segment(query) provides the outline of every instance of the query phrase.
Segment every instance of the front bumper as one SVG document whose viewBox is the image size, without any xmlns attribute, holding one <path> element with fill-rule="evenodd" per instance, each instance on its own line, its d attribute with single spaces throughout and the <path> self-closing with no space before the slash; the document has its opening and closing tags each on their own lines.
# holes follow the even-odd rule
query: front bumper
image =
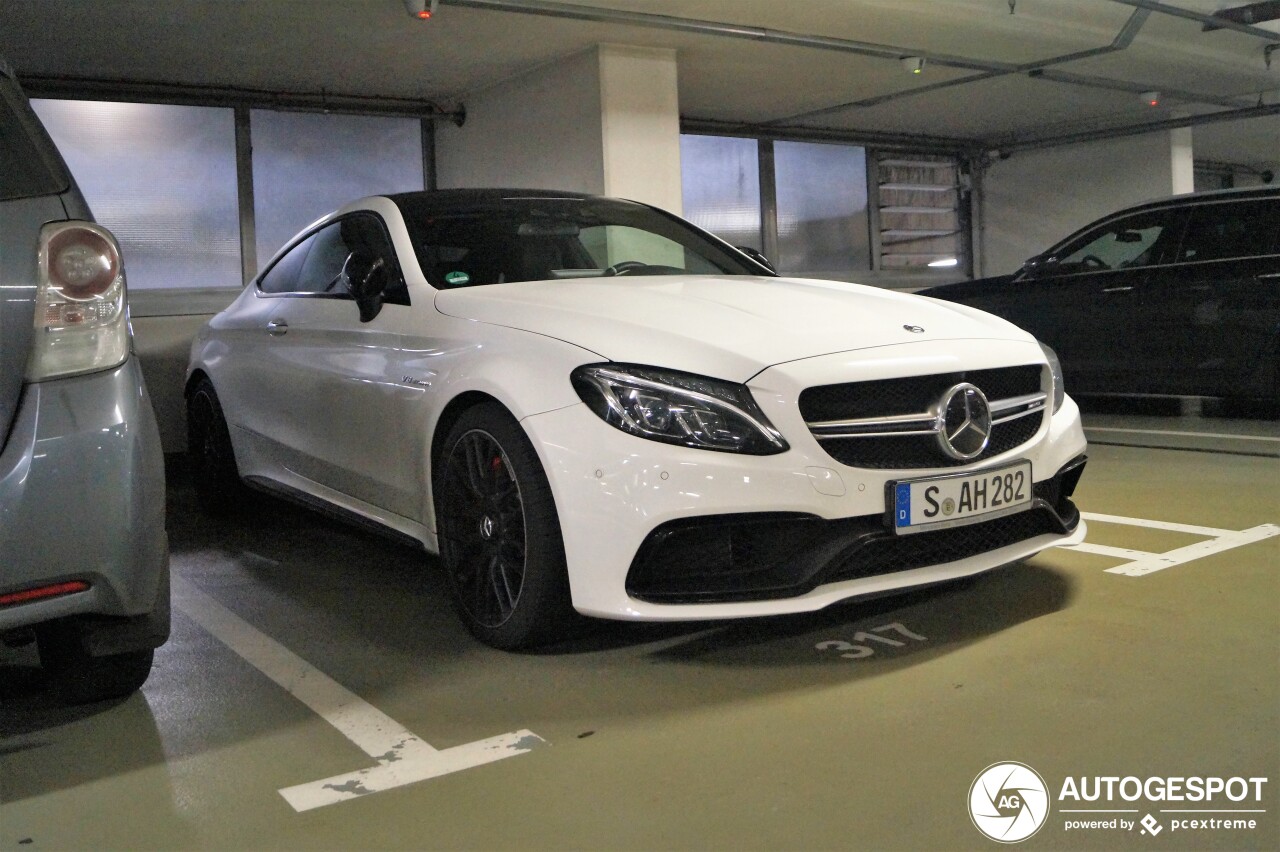
<svg viewBox="0 0 1280 852">
<path fill-rule="evenodd" d="M 105 644 L 157 645 L 168 632 L 168 547 L 165 525 L 164 463 L 155 418 L 135 357 L 113 370 L 28 385 L 0 460 L 0 595 L 80 580 L 89 586 L 83 591 L 0 607 L 0 632 L 70 617 L 107 617 L 93 631 L 111 635 Z M 109 620 L 149 618 L 131 637 L 121 636 Z"/>
<path fill-rule="evenodd" d="M 918 568 L 955 563 L 1048 536 L 1072 535 L 1080 522 L 1079 511 L 1069 499 L 1086 463 L 1080 456 L 1051 479 L 1036 484 L 1031 507 L 1022 512 L 972 524 L 902 537 L 889 530 L 884 514 L 827 521 L 813 516 L 764 514 L 719 515 L 668 522 L 650 533 L 637 553 L 627 579 L 627 593 L 634 598 L 655 603 L 678 604 L 776 600 L 799 597 L 821 586 L 847 581 L 883 577 Z"/>
<path fill-rule="evenodd" d="M 795 406 L 799 389 L 825 380 L 821 374 L 857 377 L 850 366 L 816 358 L 814 364 L 769 369 L 749 383 L 758 403 L 791 444 L 791 450 L 774 456 L 744 456 L 661 444 L 628 435 L 608 426 L 582 404 L 534 416 L 522 421 L 545 467 L 560 517 L 574 607 L 588 616 L 632 620 L 696 620 L 770 615 L 818 610 L 840 600 L 966 576 L 1030 557 L 1048 547 L 1082 542 L 1086 528 L 1072 508 L 1055 499 L 1037 504 L 1044 526 L 980 552 L 932 551 L 924 559 L 910 558 L 889 573 L 850 566 L 845 573 L 831 567 L 852 539 L 869 533 L 885 514 L 885 484 L 892 480 L 997 467 L 1015 459 L 1030 459 L 1039 493 L 1053 490 L 1052 481 L 1086 450 L 1077 405 L 1069 397 L 1028 444 L 968 466 L 938 470 L 870 470 L 843 465 L 830 456 L 808 432 Z M 647 540 L 664 525 L 698 519 L 764 513 L 781 523 L 802 518 L 843 525 L 838 536 L 820 535 L 815 538 L 832 546 L 830 559 L 811 558 L 817 569 L 781 552 L 770 566 L 784 565 L 789 575 L 778 580 L 715 587 L 675 581 L 683 564 L 689 578 L 699 574 L 709 556 L 690 549 L 663 554 L 667 586 L 643 583 L 643 574 L 631 574 Z M 990 366 L 1040 358 L 1039 349 L 1032 344 L 1017 351 L 993 351 Z M 936 370 L 947 371 L 949 353 L 939 346 Z M 914 359 L 901 359 L 901 374 L 909 374 Z M 922 548 L 928 534 L 918 534 L 911 547 Z M 779 546 L 777 536 L 765 535 L 771 546 Z M 896 355 L 886 351 L 876 356 L 883 360 Z M 882 544 L 862 552 L 874 556 Z"/>
</svg>

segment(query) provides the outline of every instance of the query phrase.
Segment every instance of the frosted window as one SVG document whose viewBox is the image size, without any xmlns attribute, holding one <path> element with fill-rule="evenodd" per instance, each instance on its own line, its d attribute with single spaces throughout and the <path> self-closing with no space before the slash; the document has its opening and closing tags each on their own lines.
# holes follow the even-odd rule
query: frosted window
<svg viewBox="0 0 1280 852">
<path fill-rule="evenodd" d="M 860 147 L 814 143 L 776 142 L 774 148 L 779 244 L 778 271 L 785 274 L 841 277 L 870 268 L 869 224 L 867 206 L 866 151 Z"/>
<path fill-rule="evenodd" d="M 260 270 L 285 243 L 308 224 L 348 202 L 367 195 L 422 190 L 424 186 L 420 120 L 410 118 L 312 114 L 252 110 L 250 119 L 253 143 L 253 166 L 257 260 Z"/>
<path fill-rule="evenodd" d="M 682 135 L 680 139 L 684 217 L 698 226 L 733 244 L 762 249 L 758 146 L 756 139 L 692 135 Z"/>
<path fill-rule="evenodd" d="M 235 152 L 234 118 L 232 109 L 149 104 L 36 99 L 31 102 L 65 158 L 97 220 L 113 231 L 121 245 L 130 289 L 237 287 L 242 285 Z"/>
</svg>

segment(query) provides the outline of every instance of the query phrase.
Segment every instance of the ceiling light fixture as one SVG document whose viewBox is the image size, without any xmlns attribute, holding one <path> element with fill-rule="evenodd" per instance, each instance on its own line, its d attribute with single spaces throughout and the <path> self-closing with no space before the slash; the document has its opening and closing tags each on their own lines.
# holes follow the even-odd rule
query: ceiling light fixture
<svg viewBox="0 0 1280 852">
<path fill-rule="evenodd" d="M 956 267 L 958 264 L 958 259 L 954 257 L 949 257 L 935 260 L 928 263 L 927 266 L 933 268 L 945 268 Z"/>
<path fill-rule="evenodd" d="M 903 56 L 900 60 L 904 68 L 911 73 L 916 75 L 921 74 L 927 60 L 923 57 L 917 56 Z"/>
<path fill-rule="evenodd" d="M 435 15 L 437 8 L 438 0 L 405 0 L 406 7 L 410 15 L 421 20 L 429 20 Z"/>
</svg>

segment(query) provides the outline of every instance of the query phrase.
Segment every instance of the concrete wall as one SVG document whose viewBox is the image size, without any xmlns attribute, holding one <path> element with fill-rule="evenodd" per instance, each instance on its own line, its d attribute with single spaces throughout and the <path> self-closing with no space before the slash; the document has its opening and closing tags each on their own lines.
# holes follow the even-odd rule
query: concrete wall
<svg viewBox="0 0 1280 852">
<path fill-rule="evenodd" d="M 462 128 L 437 123 L 436 151 L 439 188 L 501 187 L 566 190 L 599 194 L 605 192 L 601 118 L 600 61 L 596 48 L 538 68 L 498 86 L 466 97 L 467 119 Z"/>
<path fill-rule="evenodd" d="M 436 133 L 438 184 L 441 188 L 498 186 L 564 190 L 624 197 L 655 204 L 678 213 L 681 209 L 677 72 L 675 51 L 612 45 L 601 45 L 535 69 L 486 90 L 465 96 L 468 118 L 463 127 L 439 126 Z"/>
<path fill-rule="evenodd" d="M 1173 131 L 1015 154 L 1008 159 L 995 161 L 984 174 L 980 214 L 980 276 L 1012 273 L 1029 257 L 1040 252 L 1089 222 L 1125 206 L 1192 189 L 1191 147 L 1189 133 Z"/>
</svg>

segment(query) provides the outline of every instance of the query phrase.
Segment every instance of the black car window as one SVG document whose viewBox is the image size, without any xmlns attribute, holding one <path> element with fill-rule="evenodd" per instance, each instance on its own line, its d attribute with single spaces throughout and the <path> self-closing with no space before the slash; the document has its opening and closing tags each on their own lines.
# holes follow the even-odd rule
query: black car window
<svg viewBox="0 0 1280 852">
<path fill-rule="evenodd" d="M 259 280 L 258 286 L 261 292 L 275 294 L 294 292 L 299 272 L 316 236 L 312 235 L 292 248 L 273 265 Z"/>
<path fill-rule="evenodd" d="M 342 282 L 342 270 L 351 251 L 343 237 L 341 222 L 330 225 L 317 232 L 311 240 L 312 245 L 301 267 L 294 291 L 301 293 L 329 293 L 340 296 L 346 295 Z"/>
<path fill-rule="evenodd" d="M 391 277 L 384 293 L 384 304 L 410 305 L 408 291 L 395 259 L 394 249 L 379 218 L 371 214 L 358 213 L 350 215 L 319 230 L 301 242 L 280 260 L 263 278 L 259 286 L 262 292 L 323 295 L 350 299 L 346 278 L 347 262 L 353 252 L 359 251 L 384 260 Z"/>
<path fill-rule="evenodd" d="M 1086 233 L 1053 253 L 1057 259 L 1050 274 L 1066 274 L 1148 266 L 1160 263 L 1176 243 L 1178 226 L 1181 219 L 1174 211 L 1161 210 L 1146 212 L 1114 220 L 1101 227 Z"/>
<path fill-rule="evenodd" d="M 417 256 L 428 281 L 437 289 L 528 281 L 594 278 L 619 275 L 717 274 L 722 275 L 768 275 L 772 273 L 683 221 L 637 203 L 603 199 L 518 197 L 481 200 L 451 208 L 433 203 L 430 195 L 398 197 Z"/>
<path fill-rule="evenodd" d="M 1280 198 L 1242 202 L 1224 202 L 1200 204 L 1192 209 L 1190 223 L 1178 254 L 1180 263 L 1250 257 L 1277 253 L 1280 241 Z"/>
</svg>

